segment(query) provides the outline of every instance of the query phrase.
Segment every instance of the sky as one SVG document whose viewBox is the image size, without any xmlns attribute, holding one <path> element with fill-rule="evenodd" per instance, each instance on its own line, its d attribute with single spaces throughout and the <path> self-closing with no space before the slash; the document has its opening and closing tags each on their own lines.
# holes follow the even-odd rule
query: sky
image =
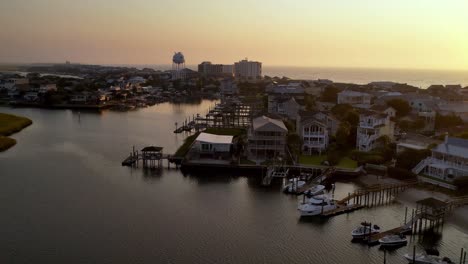
<svg viewBox="0 0 468 264">
<path fill-rule="evenodd" d="M 345 67 L 468 70 L 468 0 L 309 0 L 231 0 L 175 0 L 169 1 L 147 0 L 4 0 L 0 2 L 0 63 L 66 62 L 109 64 L 170 64 L 173 53 L 179 51 L 184 53 L 187 64 L 194 65 L 204 61 L 229 64 L 245 58 L 263 62 L 263 65 L 278 66 Z"/>
</svg>

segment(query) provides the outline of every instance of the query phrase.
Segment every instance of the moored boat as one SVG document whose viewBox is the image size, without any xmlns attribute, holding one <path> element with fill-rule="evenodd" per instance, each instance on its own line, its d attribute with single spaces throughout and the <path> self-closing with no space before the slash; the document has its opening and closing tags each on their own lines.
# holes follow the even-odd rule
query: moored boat
<svg viewBox="0 0 468 264">
<path fill-rule="evenodd" d="M 407 239 L 405 235 L 399 234 L 394 234 L 392 235 L 388 235 L 378 240 L 381 245 L 386 247 L 397 246 L 405 245 L 407 243 Z"/>
<path fill-rule="evenodd" d="M 308 197 L 315 196 L 319 194 L 323 193 L 324 189 L 325 191 L 325 186 L 323 185 L 316 185 L 310 188 L 306 191 L 304 192 Z"/>
<path fill-rule="evenodd" d="M 300 204 L 298 207 L 301 216 L 316 216 L 336 209 L 337 207 L 336 202 L 327 198 L 323 199 L 317 199 L 311 198 L 305 203 Z"/>
<path fill-rule="evenodd" d="M 405 254 L 404 257 L 406 259 L 411 263 L 418 264 L 451 264 L 455 263 L 450 260 L 450 259 L 446 257 L 442 258 L 434 255 L 429 255 L 425 253 L 418 253 L 413 258 L 413 254 Z"/>
<path fill-rule="evenodd" d="M 371 235 L 377 234 L 381 232 L 381 231 L 380 227 L 376 225 L 371 225 L 370 223 L 362 222 L 360 226 L 354 229 L 351 234 L 354 239 L 361 239 Z"/>
</svg>

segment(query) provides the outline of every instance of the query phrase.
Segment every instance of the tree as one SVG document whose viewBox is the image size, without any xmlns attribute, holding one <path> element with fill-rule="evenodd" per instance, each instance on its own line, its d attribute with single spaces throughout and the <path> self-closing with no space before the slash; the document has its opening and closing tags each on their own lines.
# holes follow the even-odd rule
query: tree
<svg viewBox="0 0 468 264">
<path fill-rule="evenodd" d="M 321 100 L 325 102 L 331 102 L 335 103 L 337 100 L 337 96 L 340 91 L 339 89 L 333 86 L 326 86 L 324 90 L 321 95 Z"/>
<path fill-rule="evenodd" d="M 351 128 L 348 122 L 342 122 L 339 127 L 336 133 L 336 142 L 337 146 L 341 148 L 345 148 L 349 147 L 349 137 Z"/>
<path fill-rule="evenodd" d="M 435 127 L 436 129 L 445 128 L 456 127 L 454 126 L 462 125 L 463 124 L 463 120 L 460 117 L 453 114 L 451 115 L 444 115 L 436 114 L 435 123 Z"/>
<path fill-rule="evenodd" d="M 305 102 L 306 110 L 308 111 L 312 111 L 314 110 L 316 105 L 314 96 L 310 95 L 306 95 L 304 100 Z"/>
<path fill-rule="evenodd" d="M 398 117 L 402 117 L 408 115 L 411 111 L 411 107 L 408 103 L 408 102 L 402 99 L 396 98 L 396 99 L 389 100 L 386 104 L 396 110 L 396 116 Z"/>
<path fill-rule="evenodd" d="M 354 108 L 349 104 L 338 104 L 334 106 L 333 106 L 331 110 L 331 111 L 335 116 L 340 117 L 344 117 L 346 113 L 350 111 L 354 111 Z"/>
</svg>

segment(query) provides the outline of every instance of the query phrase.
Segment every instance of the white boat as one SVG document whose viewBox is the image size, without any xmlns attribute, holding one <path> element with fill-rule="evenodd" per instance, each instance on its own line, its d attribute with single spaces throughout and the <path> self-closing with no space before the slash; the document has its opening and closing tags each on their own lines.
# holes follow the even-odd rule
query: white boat
<svg viewBox="0 0 468 264">
<path fill-rule="evenodd" d="M 323 185 L 316 185 L 312 187 L 311 188 L 304 192 L 307 196 L 313 196 L 323 193 L 324 189 L 325 191 L 325 186 Z"/>
<path fill-rule="evenodd" d="M 329 199 L 328 195 L 324 194 L 319 194 L 321 195 L 317 195 L 307 198 L 303 199 L 305 200 L 305 203 L 318 204 L 320 204 L 325 200 Z"/>
<path fill-rule="evenodd" d="M 331 211 L 337 208 L 335 201 L 328 199 L 322 199 L 324 200 L 316 199 L 312 199 L 314 200 L 309 200 L 309 202 L 303 203 L 298 206 L 298 210 L 300 211 L 300 215 L 303 216 L 313 216 L 320 215 L 329 211 Z"/>
<path fill-rule="evenodd" d="M 407 243 L 407 239 L 405 235 L 399 234 L 394 234 L 392 235 L 388 235 L 378 240 L 381 245 L 384 246 L 397 246 L 404 245 Z"/>
<path fill-rule="evenodd" d="M 352 231 L 352 237 L 356 239 L 364 238 L 367 236 L 376 234 L 380 233 L 381 230 L 379 226 L 375 225 L 371 226 L 371 224 L 364 222 L 360 224 L 361 225 Z"/>
<path fill-rule="evenodd" d="M 443 258 L 433 255 L 429 255 L 425 253 L 417 253 L 414 259 L 414 264 L 450 264 L 455 263 L 450 260 L 450 259 L 445 257 Z M 413 263 L 413 254 L 405 254 L 404 257 L 410 262 L 408 263 Z"/>
<path fill-rule="evenodd" d="M 295 193 L 306 184 L 306 182 L 301 180 L 294 180 L 292 178 L 288 184 L 284 186 L 283 191 L 287 193 Z"/>
</svg>

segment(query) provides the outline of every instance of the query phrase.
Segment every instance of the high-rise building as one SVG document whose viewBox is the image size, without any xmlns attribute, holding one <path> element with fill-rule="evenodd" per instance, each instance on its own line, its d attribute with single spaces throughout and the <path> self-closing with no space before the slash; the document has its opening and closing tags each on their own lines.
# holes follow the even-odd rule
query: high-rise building
<svg viewBox="0 0 468 264">
<path fill-rule="evenodd" d="M 203 75 L 205 76 L 216 77 L 220 77 L 222 76 L 227 77 L 231 77 L 233 74 L 233 65 L 213 64 L 209 61 L 205 61 L 198 65 L 198 72 Z"/>
<path fill-rule="evenodd" d="M 234 66 L 234 73 L 236 78 L 257 79 L 261 78 L 262 76 L 262 63 L 260 62 L 253 61 L 249 61 L 246 59 L 235 63 Z"/>
</svg>

